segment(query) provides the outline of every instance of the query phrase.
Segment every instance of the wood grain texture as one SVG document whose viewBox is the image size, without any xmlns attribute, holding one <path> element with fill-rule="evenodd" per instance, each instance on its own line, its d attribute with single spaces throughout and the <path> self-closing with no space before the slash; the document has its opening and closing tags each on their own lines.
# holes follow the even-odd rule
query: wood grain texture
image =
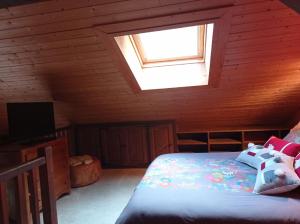
<svg viewBox="0 0 300 224">
<path fill-rule="evenodd" d="M 156 0 L 152 1 L 142 0 L 97 0 L 83 1 L 57 0 L 4 9 L 0 9 L 0 132 L 7 131 L 5 117 L 1 103 L 14 101 L 53 100 L 61 102 L 69 106 L 59 116 L 66 118 L 58 121 L 82 123 L 119 122 L 125 121 L 176 119 L 179 130 L 198 128 L 207 129 L 237 128 L 265 126 L 281 126 L 290 125 L 292 117 L 299 111 L 300 85 L 300 16 L 279 1 L 269 0 L 226 0 L 222 1 L 212 0 Z M 151 18 L 164 18 L 166 21 L 176 17 L 176 23 L 184 22 L 187 17 L 179 15 L 193 15 L 200 11 L 206 12 L 234 2 L 229 29 L 230 31 L 224 49 L 224 61 L 221 65 L 221 75 L 217 88 L 201 88 L 195 87 L 137 92 L 133 90 L 118 67 L 118 62 L 110 53 L 110 47 L 99 38 L 96 27 L 103 27 L 102 31 L 115 32 L 119 24 L 133 24 L 138 20 L 147 21 Z M 130 27 L 124 26 L 122 32 L 130 32 Z"/>
<path fill-rule="evenodd" d="M 58 224 L 57 215 L 56 202 L 53 178 L 54 180 L 54 170 L 53 163 L 50 161 L 53 161 L 52 152 L 52 147 L 50 146 L 43 149 L 42 147 L 39 151 L 39 156 L 45 157 L 46 161 L 47 161 L 45 165 L 39 167 L 40 177 L 40 182 L 42 191 L 41 192 L 43 211 L 43 219 L 45 224 Z"/>
<path fill-rule="evenodd" d="M 0 215 L 0 219 L 1 223 L 5 224 L 9 224 L 9 208 L 7 196 L 7 188 L 6 183 L 0 183 Z"/>
</svg>

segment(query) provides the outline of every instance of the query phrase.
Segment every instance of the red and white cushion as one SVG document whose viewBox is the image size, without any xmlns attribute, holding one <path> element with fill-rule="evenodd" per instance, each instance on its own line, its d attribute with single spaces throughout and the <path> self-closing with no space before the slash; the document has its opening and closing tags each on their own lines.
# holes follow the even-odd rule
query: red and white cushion
<svg viewBox="0 0 300 224">
<path fill-rule="evenodd" d="M 298 144 L 284 140 L 278 138 L 274 136 L 272 136 L 264 145 L 266 148 L 270 146 L 271 144 L 274 148 L 274 150 L 278 151 L 285 154 L 289 156 L 296 157 L 300 152 L 300 144 Z"/>
<path fill-rule="evenodd" d="M 261 163 L 261 166 L 258 172 L 254 189 L 253 193 L 262 194 L 275 194 L 287 192 L 292 190 L 296 188 L 300 185 L 300 180 L 295 172 L 293 167 L 294 157 L 291 157 L 277 151 L 272 150 L 269 152 L 273 157 Z"/>
<path fill-rule="evenodd" d="M 241 152 L 237 158 L 235 159 L 238 161 L 246 164 L 254 168 L 259 169 L 262 162 L 270 158 L 269 151 L 273 149 L 273 148 L 270 144 L 269 148 L 264 148 L 263 146 L 257 145 L 252 144 L 254 143 L 249 143 L 248 145 L 248 149 Z"/>
</svg>

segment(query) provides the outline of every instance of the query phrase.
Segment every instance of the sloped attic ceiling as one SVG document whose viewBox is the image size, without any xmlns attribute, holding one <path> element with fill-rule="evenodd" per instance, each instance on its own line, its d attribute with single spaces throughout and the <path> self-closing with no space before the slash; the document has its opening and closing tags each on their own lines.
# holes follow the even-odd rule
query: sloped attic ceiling
<svg viewBox="0 0 300 224">
<path fill-rule="evenodd" d="M 52 99 L 66 103 L 70 106 L 73 112 L 71 119 L 77 123 L 110 122 L 136 120 L 176 119 L 179 129 L 198 128 L 207 129 L 264 126 L 285 126 L 299 110 L 300 88 L 300 16 L 277 0 L 235 0 L 230 23 L 230 33 L 226 44 L 224 61 L 218 88 L 199 88 L 195 87 L 149 91 L 135 93 L 124 77 L 119 68 L 118 63 L 111 55 L 107 45 L 99 38 L 94 25 L 100 26 L 123 21 L 195 12 L 200 10 L 217 8 L 221 4 L 232 3 L 232 0 L 156 0 L 152 1 L 144 0 L 92 0 L 88 1 L 56 0 L 9 8 L 0 10 L 0 102 L 44 100 Z"/>
</svg>

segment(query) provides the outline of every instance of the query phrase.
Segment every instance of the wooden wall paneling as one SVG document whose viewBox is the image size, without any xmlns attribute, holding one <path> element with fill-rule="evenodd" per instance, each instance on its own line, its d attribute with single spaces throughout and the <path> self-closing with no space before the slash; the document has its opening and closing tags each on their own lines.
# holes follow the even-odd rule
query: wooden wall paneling
<svg viewBox="0 0 300 224">
<path fill-rule="evenodd" d="M 150 148 L 151 160 L 153 160 L 158 156 L 164 154 L 171 153 L 175 152 L 175 147 L 176 149 L 175 143 L 175 139 L 176 139 L 173 125 L 169 123 L 165 123 L 167 124 L 159 124 L 153 125 L 151 126 L 149 131 L 150 139 Z"/>
<path fill-rule="evenodd" d="M 205 128 L 209 129 L 268 126 L 289 126 L 291 117 L 298 111 L 297 100 L 300 96 L 299 61 L 300 49 L 297 43 L 300 38 L 300 16 L 279 1 L 267 0 L 237 0 L 233 1 L 179 0 L 148 1 L 144 0 L 102 0 L 82 1 L 60 0 L 55 2 L 49 1 L 0 10 L 0 132 L 7 133 L 6 115 L 2 105 L 14 101 L 56 100 L 67 104 L 66 108 L 58 112 L 63 115 L 59 122 L 64 124 L 72 121 L 76 123 L 96 123 L 126 121 L 176 119 L 179 129 Z M 110 52 L 112 47 L 103 40 L 99 34 L 99 29 L 115 35 L 125 31 L 132 32 L 133 25 L 143 20 L 144 31 L 161 28 L 162 22 L 177 27 L 187 23 L 194 16 L 193 22 L 199 21 L 204 14 L 214 17 L 216 11 L 220 13 L 220 6 L 235 4 L 231 9 L 232 18 L 228 24 L 230 32 L 227 40 L 221 39 L 225 42 L 224 53 L 224 64 L 218 62 L 218 67 L 221 72 L 217 88 L 199 88 L 195 87 L 152 91 L 132 91 L 132 83 L 126 81 L 125 70 L 118 65 L 119 61 Z M 151 19 L 157 23 L 150 24 Z"/>
<path fill-rule="evenodd" d="M 144 0 L 143 4 L 138 4 L 136 0 L 132 0 L 127 2 L 119 2 L 101 5 L 99 9 L 96 7 L 87 7 L 79 9 L 67 10 L 45 14 L 41 14 L 26 18 L 16 19 L 17 21 L 10 19 L 10 23 L 9 27 L 5 27 L 5 32 L 0 31 L 0 35 L 7 38 L 25 35 L 38 35 L 48 32 L 60 32 L 66 29 L 71 30 L 81 29 L 95 25 L 108 23 L 117 17 L 112 15 L 124 12 L 128 14 L 121 20 L 130 20 L 137 19 L 136 15 L 133 19 L 134 11 L 144 10 L 144 13 L 150 13 L 154 16 L 159 16 L 157 8 L 160 8 L 165 6 L 169 6 L 173 4 L 166 1 L 162 4 L 157 1 L 145 2 Z M 181 12 L 195 10 L 195 8 L 204 9 L 202 8 L 218 7 L 208 3 L 203 4 L 204 1 L 193 1 L 199 4 L 194 4 L 192 9 L 187 9 L 184 7 L 176 7 L 175 12 Z M 229 3 L 233 0 L 227 0 L 224 4 L 222 0 L 221 7 Z M 19 26 L 18 29 L 11 29 L 16 27 L 15 23 Z M 29 26 L 31 27 L 30 31 L 24 27 Z M 215 3 L 216 6 L 216 1 L 210 1 Z M 168 11 L 172 11 L 172 7 Z M 59 8 L 59 5 L 55 6 Z"/>
<path fill-rule="evenodd" d="M 82 4 L 83 7 L 71 7 L 66 5 L 67 1 L 60 1 L 65 3 L 65 7 L 61 3 L 56 4 L 55 9 L 51 13 L 51 8 L 48 9 L 49 13 L 42 13 L 41 11 L 29 16 L 23 16 L 26 12 L 24 10 L 22 16 L 8 19 L 9 23 L 0 22 L 0 29 L 7 29 L 20 28 L 28 26 L 50 25 L 56 23 L 64 23 L 69 25 L 68 30 L 72 27 L 74 28 L 83 23 L 74 23 L 79 20 L 89 25 L 97 23 L 96 21 L 104 23 L 108 20 L 112 21 L 133 20 L 148 12 L 152 17 L 168 14 L 174 14 L 182 12 L 199 10 L 200 9 L 206 9 L 215 8 L 226 5 L 232 4 L 233 0 L 226 0 L 221 3 L 216 0 L 209 1 L 205 0 L 196 1 L 189 0 L 173 2 L 175 1 L 143 1 L 142 5 L 140 1 L 134 0 L 129 1 L 110 1 L 107 5 L 103 1 L 89 6 Z M 65 10 L 56 10 L 63 6 Z M 72 1 L 71 5 L 75 5 Z M 69 21 L 73 23 L 65 23 Z"/>
</svg>

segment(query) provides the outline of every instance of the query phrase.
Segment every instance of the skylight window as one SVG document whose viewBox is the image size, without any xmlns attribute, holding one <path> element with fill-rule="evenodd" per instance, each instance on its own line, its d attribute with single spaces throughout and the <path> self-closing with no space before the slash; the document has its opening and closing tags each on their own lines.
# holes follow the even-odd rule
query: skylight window
<svg viewBox="0 0 300 224">
<path fill-rule="evenodd" d="M 182 61 L 190 60 L 194 60 L 203 61 L 204 53 L 205 31 L 205 25 L 196 26 L 165 30 L 153 32 L 143 33 L 131 35 L 131 40 L 136 50 L 140 60 L 142 66 L 159 66 L 161 62 L 171 62 L 171 64 L 182 63 Z"/>
<path fill-rule="evenodd" d="M 202 25 L 143 33 L 131 35 L 118 36 L 114 38 L 121 52 L 137 82 L 142 90 L 173 88 L 192 86 L 201 86 L 208 85 L 210 70 L 211 56 L 214 24 L 210 24 Z"/>
</svg>

